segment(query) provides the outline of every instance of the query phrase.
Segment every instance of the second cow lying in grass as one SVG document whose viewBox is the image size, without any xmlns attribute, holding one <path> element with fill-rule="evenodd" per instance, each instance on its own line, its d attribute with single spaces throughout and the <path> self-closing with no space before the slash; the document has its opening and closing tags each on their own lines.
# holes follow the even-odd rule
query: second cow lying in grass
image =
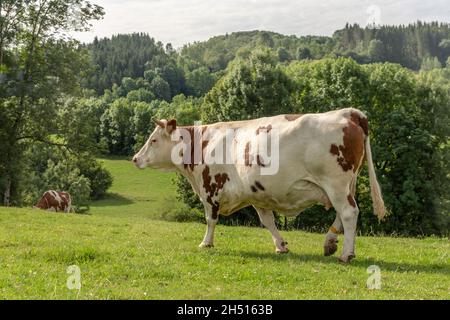
<svg viewBox="0 0 450 320">
<path fill-rule="evenodd" d="M 64 213 L 74 212 L 72 206 L 72 202 L 70 194 L 66 192 L 61 192 L 53 190 L 47 190 L 43 195 L 37 204 L 32 208 L 38 208 L 44 210 L 52 211 L 57 212 L 66 212 Z"/>
</svg>

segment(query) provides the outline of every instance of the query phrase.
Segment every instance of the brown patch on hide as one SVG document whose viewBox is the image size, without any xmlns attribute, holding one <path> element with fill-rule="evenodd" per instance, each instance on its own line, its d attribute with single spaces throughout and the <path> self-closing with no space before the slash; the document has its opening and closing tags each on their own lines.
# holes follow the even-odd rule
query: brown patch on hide
<svg viewBox="0 0 450 320">
<path fill-rule="evenodd" d="M 250 142 L 247 142 L 245 146 L 244 155 L 244 162 L 245 166 L 251 166 L 252 164 L 252 159 L 250 153 Z"/>
<path fill-rule="evenodd" d="M 203 183 L 203 187 L 207 195 L 207 202 L 211 205 L 212 215 L 212 219 L 217 219 L 218 215 L 219 207 L 219 201 L 211 199 L 215 196 L 218 196 L 219 191 L 223 189 L 226 182 L 230 180 L 227 173 L 219 173 L 214 176 L 214 183 L 210 175 L 210 171 L 209 166 L 205 166 L 202 172 Z"/>
<path fill-rule="evenodd" d="M 330 152 L 331 154 L 339 156 L 339 149 L 337 145 L 336 144 L 332 144 L 330 148 Z"/>
<path fill-rule="evenodd" d="M 368 123 L 368 119 L 357 112 L 352 112 L 351 115 L 351 121 L 352 121 L 357 125 L 361 127 L 365 135 L 368 136 L 368 130 L 369 128 Z"/>
<path fill-rule="evenodd" d="M 265 191 L 265 189 L 263 185 L 258 181 L 255 181 L 255 186 L 260 190 Z"/>
<path fill-rule="evenodd" d="M 221 174 L 217 174 L 214 176 L 216 184 L 216 186 L 215 195 L 217 196 L 219 191 L 222 189 L 223 189 L 224 185 L 229 179 L 228 175 L 227 173 L 223 173 Z"/>
<path fill-rule="evenodd" d="M 362 161 L 361 160 L 364 154 L 364 142 L 365 138 L 363 128 L 358 125 L 353 121 L 349 120 L 347 126 L 343 128 L 343 145 L 332 144 L 330 148 L 330 154 L 337 156 L 337 161 L 339 165 L 340 165 L 344 172 L 351 170 L 355 173 L 359 168 L 359 166 Z"/>
<path fill-rule="evenodd" d="M 257 155 L 257 165 L 263 167 L 265 167 L 265 165 L 262 161 L 262 157 L 259 155 Z"/>
<path fill-rule="evenodd" d="M 347 199 L 349 203 L 352 207 L 356 208 L 356 204 L 354 199 L 352 195 L 349 194 L 347 197 Z"/>
<path fill-rule="evenodd" d="M 287 114 L 286 116 L 285 114 L 285 119 L 289 121 L 294 121 L 303 115 L 301 114 Z"/>
</svg>

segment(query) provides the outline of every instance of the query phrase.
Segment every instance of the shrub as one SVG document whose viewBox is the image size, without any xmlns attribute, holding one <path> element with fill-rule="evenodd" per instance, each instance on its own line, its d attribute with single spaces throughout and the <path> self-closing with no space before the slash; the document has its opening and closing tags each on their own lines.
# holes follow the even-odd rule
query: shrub
<svg viewBox="0 0 450 320">
<path fill-rule="evenodd" d="M 107 190 L 111 187 L 113 180 L 112 176 L 98 161 L 86 155 L 84 157 L 80 157 L 77 162 L 77 165 L 80 171 L 80 174 L 87 178 L 89 180 L 90 190 L 89 199 L 98 199 L 104 196 Z"/>
<path fill-rule="evenodd" d="M 87 204 L 91 190 L 89 179 L 80 174 L 80 170 L 71 163 L 66 161 L 61 161 L 57 163 L 53 162 L 53 160 L 48 160 L 47 168 L 42 176 L 45 186 L 45 190 L 41 190 L 42 193 L 49 189 L 60 191 L 66 191 L 71 194 L 73 206 L 76 211 Z"/>
<path fill-rule="evenodd" d="M 185 204 L 174 201 L 171 201 L 171 199 L 166 199 L 169 204 L 166 208 L 161 214 L 161 219 L 169 221 L 184 222 L 204 222 L 204 212 L 197 208 L 192 208 Z"/>
<path fill-rule="evenodd" d="M 26 153 L 26 170 L 27 174 L 21 177 L 21 183 L 24 187 L 20 191 L 22 200 L 21 205 L 34 205 L 44 192 L 51 189 L 61 191 L 66 191 L 71 194 L 75 209 L 79 211 L 81 207 L 85 207 L 90 199 L 97 199 L 105 194 L 106 190 L 112 185 L 112 179 L 111 174 L 107 171 L 93 158 L 88 153 L 72 154 L 66 150 L 52 146 L 36 144 L 29 149 Z"/>
</svg>

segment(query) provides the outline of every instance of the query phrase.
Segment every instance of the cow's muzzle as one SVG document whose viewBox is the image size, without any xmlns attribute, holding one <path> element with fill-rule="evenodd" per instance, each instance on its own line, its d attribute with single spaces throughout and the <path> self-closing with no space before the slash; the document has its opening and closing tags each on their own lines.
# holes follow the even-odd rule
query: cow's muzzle
<svg viewBox="0 0 450 320">
<path fill-rule="evenodd" d="M 132 161 L 137 168 L 142 169 L 146 166 L 142 164 L 144 163 L 136 156 L 135 155 L 132 159 Z"/>
</svg>

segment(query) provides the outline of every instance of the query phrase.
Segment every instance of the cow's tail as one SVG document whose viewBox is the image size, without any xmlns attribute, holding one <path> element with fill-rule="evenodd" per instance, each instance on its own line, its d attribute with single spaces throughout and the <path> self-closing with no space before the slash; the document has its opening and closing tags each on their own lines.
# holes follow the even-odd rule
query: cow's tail
<svg viewBox="0 0 450 320">
<path fill-rule="evenodd" d="M 384 203 L 381 192 L 381 189 L 377 180 L 371 152 L 370 141 L 369 136 L 366 136 L 365 143 L 365 149 L 366 157 L 368 165 L 368 169 L 370 184 L 371 194 L 373 205 L 374 210 L 374 214 L 378 217 L 379 221 L 383 219 L 386 213 L 386 209 Z"/>
</svg>

